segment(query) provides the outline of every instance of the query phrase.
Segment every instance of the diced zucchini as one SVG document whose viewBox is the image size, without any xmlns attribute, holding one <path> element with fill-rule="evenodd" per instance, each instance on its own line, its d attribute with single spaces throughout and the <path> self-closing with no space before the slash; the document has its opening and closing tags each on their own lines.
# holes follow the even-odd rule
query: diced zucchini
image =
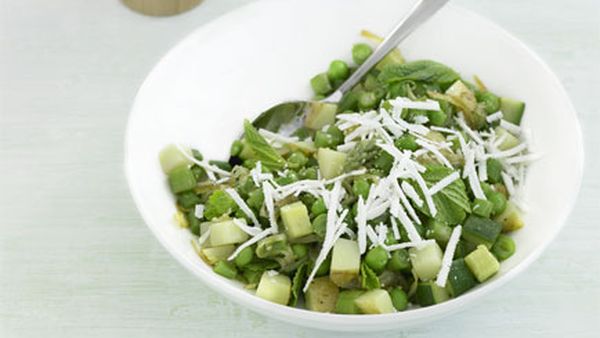
<svg viewBox="0 0 600 338">
<path fill-rule="evenodd" d="M 355 300 L 365 292 L 362 290 L 345 290 L 340 292 L 339 293 L 338 298 L 336 304 L 335 313 L 342 314 L 361 314 L 360 310 L 356 304 L 355 305 Z"/>
<path fill-rule="evenodd" d="M 363 314 L 378 314 L 391 313 L 395 312 L 391 298 L 389 294 L 386 290 L 380 289 L 375 289 L 366 292 L 360 296 L 355 299 L 355 303 Z"/>
<path fill-rule="evenodd" d="M 201 249 L 200 253 L 202 258 L 208 263 L 212 265 L 220 261 L 226 260 L 234 251 L 235 249 L 234 245 L 223 245 L 225 246 L 210 247 Z"/>
<path fill-rule="evenodd" d="M 399 249 L 401 250 L 396 250 L 391 253 L 391 257 L 388 261 L 386 268 L 391 271 L 396 272 L 409 272 L 412 267 L 409 256 L 408 250 L 404 249 Z"/>
<path fill-rule="evenodd" d="M 243 231 L 231 220 L 224 221 L 215 223 L 210 226 L 211 232 L 210 231 L 209 241 L 211 246 L 219 246 L 223 245 L 240 243 L 244 242 L 249 238 L 248 234 Z M 245 223 L 245 219 L 238 219 L 238 221 Z"/>
<path fill-rule="evenodd" d="M 427 223 L 426 237 L 429 239 L 433 239 L 437 241 L 441 246 L 446 246 L 447 243 L 453 230 L 450 226 L 440 221 L 434 219 L 430 219 Z"/>
<path fill-rule="evenodd" d="M 266 300 L 283 305 L 287 305 L 289 301 L 291 292 L 291 281 L 288 276 L 270 271 L 265 271 L 262 275 L 256 291 L 256 296 L 257 296 Z"/>
<path fill-rule="evenodd" d="M 302 202 L 298 201 L 281 207 L 280 211 L 281 217 L 286 228 L 287 235 L 290 240 L 305 236 L 313 232 L 312 225 L 309 216 L 307 207 Z"/>
<path fill-rule="evenodd" d="M 495 221 L 477 216 L 473 215 L 470 215 L 465 222 L 462 231 L 462 237 L 466 240 L 477 245 L 482 244 L 489 248 L 494 244 L 502 229 L 502 225 Z"/>
<path fill-rule="evenodd" d="M 464 259 L 460 258 L 453 261 L 449 272 L 447 281 L 446 288 L 451 296 L 456 297 L 464 293 L 472 288 L 478 284 L 474 276 L 465 263 Z"/>
<path fill-rule="evenodd" d="M 339 238 L 334 245 L 332 253 L 332 259 L 330 269 L 330 279 L 336 284 L 341 287 L 347 287 L 353 283 L 358 278 L 360 267 L 360 253 L 357 241 Z"/>
<path fill-rule="evenodd" d="M 471 271 L 475 276 L 479 282 L 484 282 L 499 271 L 500 265 L 498 261 L 495 256 L 491 253 L 485 245 L 478 245 L 476 250 L 472 252 L 464 258 L 466 264 Z"/>
<path fill-rule="evenodd" d="M 524 222 L 522 218 L 521 214 L 517 206 L 512 202 L 508 200 L 505 210 L 501 214 L 496 217 L 496 221 L 500 223 L 502 227 L 502 232 L 508 232 L 518 230 L 524 226 Z"/>
<path fill-rule="evenodd" d="M 159 161 L 162 169 L 165 174 L 169 174 L 172 170 L 178 167 L 190 165 L 192 162 L 185 156 L 180 151 L 176 145 L 170 144 L 161 150 L 159 154 Z M 188 149 L 184 149 L 184 151 L 188 151 Z"/>
<path fill-rule="evenodd" d="M 520 125 L 523 115 L 525 108 L 525 103 L 521 101 L 516 100 L 504 97 L 500 98 L 500 110 L 503 114 L 503 119 L 516 125 Z"/>
<path fill-rule="evenodd" d="M 428 281 L 426 282 L 419 282 L 416 291 L 416 299 L 418 304 L 422 306 L 428 306 L 441 303 L 449 299 L 449 295 L 445 288 L 440 287 L 433 281 Z"/>
<path fill-rule="evenodd" d="M 333 178 L 341 174 L 343 169 L 344 164 L 347 156 L 345 153 L 336 151 L 326 148 L 319 148 L 318 150 L 317 157 L 319 168 L 322 178 L 327 179 Z"/>
<path fill-rule="evenodd" d="M 478 216 L 480 216 L 484 218 L 489 218 L 489 217 L 492 212 L 494 207 L 493 203 L 485 199 L 475 199 L 473 202 L 472 209 L 472 213 Z"/>
<path fill-rule="evenodd" d="M 196 187 L 197 183 L 196 179 L 192 171 L 187 165 L 183 165 L 174 169 L 172 169 L 168 175 L 168 180 L 171 191 L 175 194 L 190 190 Z"/>
<path fill-rule="evenodd" d="M 436 277 L 441 267 L 443 254 L 439 245 L 435 241 L 419 247 L 414 247 L 409 249 L 409 254 L 413 269 L 418 278 L 425 281 Z"/>
<path fill-rule="evenodd" d="M 498 145 L 498 149 L 502 151 L 510 149 L 520 144 L 520 140 L 511 133 L 505 129 L 501 127 L 496 127 L 495 130 L 496 135 L 497 139 L 503 138 L 504 140 Z"/>
<path fill-rule="evenodd" d="M 200 235 L 204 234 L 210 227 L 214 222 L 202 222 L 200 225 Z"/>
<path fill-rule="evenodd" d="M 314 130 L 318 130 L 327 125 L 333 124 L 335 121 L 335 117 L 337 109 L 337 105 L 332 103 L 318 102 L 312 102 L 309 110 L 307 114 L 304 122 L 304 126 Z"/>
<path fill-rule="evenodd" d="M 339 290 L 338 286 L 333 283 L 328 277 L 321 277 L 313 280 L 309 286 L 305 295 L 307 309 L 319 312 L 334 312 L 338 298 Z"/>
</svg>

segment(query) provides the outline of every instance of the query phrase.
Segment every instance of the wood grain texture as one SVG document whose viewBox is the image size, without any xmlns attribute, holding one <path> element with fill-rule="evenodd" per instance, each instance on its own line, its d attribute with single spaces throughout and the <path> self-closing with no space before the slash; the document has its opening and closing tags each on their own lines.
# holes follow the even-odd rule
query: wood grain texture
<svg viewBox="0 0 600 338">
<path fill-rule="evenodd" d="M 195 10 L 166 20 L 141 16 L 125 9 L 118 1 L 37 0 L 0 1 L 0 220 L 0 337 L 283 337 L 328 337 L 332 334 L 277 322 L 243 309 L 209 290 L 174 261 L 146 229 L 129 195 L 123 173 L 123 138 L 128 112 L 138 86 L 161 55 L 192 29 L 251 0 L 207 0 Z M 600 317 L 600 229 L 597 223 L 600 194 L 600 115 L 597 98 L 600 91 L 600 4 L 597 0 L 549 1 L 494 1 L 456 0 L 459 4 L 474 10 L 505 27 L 537 51 L 559 75 L 578 110 L 585 131 L 586 167 L 584 183 L 576 208 L 560 237 L 526 272 L 473 307 L 428 326 L 378 334 L 378 337 L 593 337 Z"/>
</svg>

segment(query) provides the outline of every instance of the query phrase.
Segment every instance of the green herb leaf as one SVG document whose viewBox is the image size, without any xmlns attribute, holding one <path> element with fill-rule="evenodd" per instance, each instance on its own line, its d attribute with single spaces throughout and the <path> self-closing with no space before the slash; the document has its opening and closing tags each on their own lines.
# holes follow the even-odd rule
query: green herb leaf
<svg viewBox="0 0 600 338">
<path fill-rule="evenodd" d="M 453 83 L 461 77 L 452 69 L 438 62 L 427 60 L 419 60 L 402 64 L 390 64 L 385 66 L 379 75 L 378 79 L 384 83 L 391 84 L 402 81 L 410 80 L 415 81 L 419 81 L 431 84 L 436 84 L 443 88 L 447 88 Z"/>
<path fill-rule="evenodd" d="M 261 161 L 262 165 L 271 170 L 278 170 L 283 168 L 285 161 L 282 156 L 278 153 L 268 143 L 258 132 L 256 128 L 246 119 L 244 122 L 244 136 L 248 146 L 252 149 L 256 156 L 256 161 Z"/>
<path fill-rule="evenodd" d="M 291 292 L 291 297 L 289 305 L 293 307 L 296 306 L 298 299 L 300 295 L 303 282 L 305 278 L 307 265 L 305 262 L 304 264 L 300 265 L 296 271 L 293 278 Z"/>
<path fill-rule="evenodd" d="M 367 266 L 365 262 L 361 263 L 360 271 L 361 275 L 361 284 L 362 288 L 364 288 L 368 290 L 376 289 L 380 288 L 380 283 L 379 279 L 374 271 Z"/>
<path fill-rule="evenodd" d="M 470 204 L 465 185 L 462 179 L 457 179 L 449 185 L 433 196 L 433 201 L 437 209 L 437 213 L 434 219 L 451 224 L 457 224 L 463 221 L 468 213 L 471 212 Z M 431 187 L 442 179 L 451 174 L 455 170 L 439 165 L 429 165 L 423 176 L 428 186 Z M 430 209 L 425 202 L 421 207 L 416 206 L 420 211 L 431 217 Z M 422 192 L 417 184 L 413 184 L 418 193 L 423 196 Z"/>
<path fill-rule="evenodd" d="M 207 203 L 205 205 L 204 217 L 208 220 L 212 220 L 214 218 L 219 217 L 225 214 L 229 214 L 236 211 L 238 209 L 238 205 L 235 202 L 225 191 L 221 190 L 217 190 L 212 193 L 208 199 Z"/>
</svg>

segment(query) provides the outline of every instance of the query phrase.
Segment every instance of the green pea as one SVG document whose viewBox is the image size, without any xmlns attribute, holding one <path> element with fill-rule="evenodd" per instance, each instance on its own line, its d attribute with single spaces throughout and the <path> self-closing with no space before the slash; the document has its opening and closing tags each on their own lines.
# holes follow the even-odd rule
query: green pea
<svg viewBox="0 0 600 338">
<path fill-rule="evenodd" d="M 353 46 L 352 51 L 352 58 L 354 62 L 358 65 L 361 65 L 372 53 L 373 52 L 372 47 L 367 44 L 363 43 L 358 43 Z"/>
<path fill-rule="evenodd" d="M 501 233 L 492 247 L 491 252 L 497 257 L 499 261 L 505 260 L 513 255 L 516 249 L 515 241 L 510 237 Z"/>
<path fill-rule="evenodd" d="M 408 305 L 408 296 L 401 288 L 397 287 L 389 291 L 390 296 L 394 307 L 397 311 L 405 311 Z"/>
<path fill-rule="evenodd" d="M 332 125 L 327 128 L 327 134 L 331 135 L 332 145 L 335 146 L 342 144 L 344 140 L 344 135 L 342 131 L 336 126 Z"/>
<path fill-rule="evenodd" d="M 375 94 L 376 93 L 364 91 L 360 93 L 358 100 L 358 106 L 360 110 L 369 110 L 374 108 L 377 104 L 377 98 Z"/>
<path fill-rule="evenodd" d="M 315 137 L 314 141 L 315 147 L 320 148 L 329 148 L 333 147 L 334 143 L 334 137 L 330 134 L 319 130 L 315 133 Z"/>
<path fill-rule="evenodd" d="M 252 169 L 256 167 L 256 162 L 258 162 L 254 159 L 246 159 L 245 161 L 244 159 L 243 165 L 242 163 L 243 167 L 244 167 L 248 169 Z"/>
<path fill-rule="evenodd" d="M 237 275 L 237 270 L 233 264 L 229 262 L 223 261 L 219 261 L 214 265 L 213 270 L 214 272 L 226 278 L 231 279 L 235 278 Z"/>
<path fill-rule="evenodd" d="M 203 156 L 201 152 L 196 149 L 192 149 L 192 155 L 196 160 L 201 161 L 203 160 Z"/>
<path fill-rule="evenodd" d="M 318 198 L 311 206 L 311 213 L 315 216 L 317 216 L 323 214 L 327 211 L 323 198 Z"/>
<path fill-rule="evenodd" d="M 299 169 L 304 166 L 305 166 L 308 161 L 307 157 L 301 152 L 294 152 L 288 157 L 287 161 L 288 167 L 292 169 Z"/>
<path fill-rule="evenodd" d="M 322 263 L 317 270 L 315 275 L 318 277 L 324 276 L 328 274 L 330 269 L 331 259 L 331 258 L 329 255 Z"/>
<path fill-rule="evenodd" d="M 328 77 L 326 73 L 320 73 L 313 77 L 310 81 L 311 86 L 313 90 L 316 95 L 326 95 L 332 91 L 332 87 Z"/>
<path fill-rule="evenodd" d="M 330 81 L 336 81 L 345 80 L 350 75 L 350 71 L 348 66 L 345 61 L 339 60 L 335 60 L 330 63 L 327 73 L 328 77 Z"/>
<path fill-rule="evenodd" d="M 365 257 L 365 261 L 368 266 L 376 273 L 380 273 L 384 270 L 386 265 L 388 261 L 388 256 L 386 251 L 382 246 L 378 246 L 368 251 Z"/>
<path fill-rule="evenodd" d="M 299 174 L 294 171 L 290 170 L 288 170 L 286 174 L 286 176 L 282 176 L 275 179 L 275 182 L 280 185 L 287 185 L 295 182 L 299 180 L 299 176 L 297 175 Z"/>
<path fill-rule="evenodd" d="M 403 249 L 393 251 L 387 265 L 387 269 L 394 272 L 405 272 L 410 271 L 412 267 L 408 251 Z"/>
<path fill-rule="evenodd" d="M 208 176 L 207 177 L 206 171 L 202 167 L 195 165 L 193 165 L 190 169 L 192 172 L 197 181 L 200 182 L 206 180 Z"/>
<path fill-rule="evenodd" d="M 249 264 L 253 259 L 255 254 L 254 255 L 254 250 L 255 250 L 253 246 L 248 246 L 240 251 L 238 255 L 235 257 L 234 262 L 239 268 L 241 268 Z"/>
<path fill-rule="evenodd" d="M 394 141 L 395 146 L 400 149 L 403 150 L 409 150 L 413 151 L 417 150 L 420 146 L 416 143 L 416 139 L 413 135 L 407 134 L 405 134 L 400 137 Z"/>
<path fill-rule="evenodd" d="M 446 122 L 448 116 L 447 115 L 444 111 L 440 110 L 441 111 L 428 111 L 427 115 L 430 123 L 431 124 L 435 126 L 443 126 Z"/>
<path fill-rule="evenodd" d="M 243 145 L 241 141 L 239 140 L 235 140 L 232 144 L 230 148 L 230 156 L 237 156 L 242 151 Z"/>
<path fill-rule="evenodd" d="M 362 196 L 363 199 L 366 200 L 368 196 L 370 188 L 370 184 L 365 179 L 361 178 L 354 180 L 352 188 L 353 193 L 358 196 Z"/>
<path fill-rule="evenodd" d="M 291 247 L 293 252 L 297 259 L 301 259 L 307 256 L 308 252 L 308 246 L 305 244 L 293 244 Z"/>
<path fill-rule="evenodd" d="M 499 192 L 493 192 L 487 196 L 488 200 L 493 204 L 492 214 L 494 215 L 498 215 L 500 214 L 506 209 L 507 201 L 506 197 L 501 193 Z"/>
<path fill-rule="evenodd" d="M 307 193 L 301 193 L 299 197 L 301 202 L 308 208 L 310 208 L 317 199 L 316 197 L 311 194 Z"/>
<path fill-rule="evenodd" d="M 326 230 L 327 216 L 326 214 L 321 214 L 314 218 L 312 222 L 312 224 L 313 230 L 316 235 L 321 238 L 324 238 Z"/>
<path fill-rule="evenodd" d="M 301 170 L 300 169 L 299 175 L 301 179 L 308 179 L 315 180 L 318 178 L 317 169 L 314 167 L 308 167 L 310 168 L 305 168 Z"/>
</svg>

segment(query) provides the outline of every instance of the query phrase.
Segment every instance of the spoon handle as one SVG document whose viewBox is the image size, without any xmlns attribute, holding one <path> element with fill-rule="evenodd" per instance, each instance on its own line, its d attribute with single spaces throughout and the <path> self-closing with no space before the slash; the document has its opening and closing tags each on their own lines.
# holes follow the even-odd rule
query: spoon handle
<svg viewBox="0 0 600 338">
<path fill-rule="evenodd" d="M 420 0 L 386 37 L 382 43 L 378 46 L 367 60 L 333 93 L 323 101 L 335 102 L 339 101 L 344 94 L 357 84 L 370 69 L 374 66 L 412 32 L 418 27 L 426 21 L 450 0 Z"/>
</svg>

